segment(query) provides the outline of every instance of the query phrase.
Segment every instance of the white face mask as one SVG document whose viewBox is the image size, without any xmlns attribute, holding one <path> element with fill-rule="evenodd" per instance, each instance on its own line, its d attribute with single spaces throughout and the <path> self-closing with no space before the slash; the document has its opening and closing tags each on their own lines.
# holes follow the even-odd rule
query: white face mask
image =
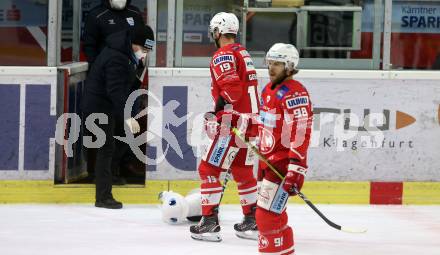
<svg viewBox="0 0 440 255">
<path fill-rule="evenodd" d="M 124 9 L 126 5 L 127 1 L 128 0 L 110 0 L 110 4 L 113 9 L 120 10 Z"/>
<path fill-rule="evenodd" d="M 139 50 L 135 52 L 134 53 L 136 57 L 140 62 L 141 60 L 144 65 L 145 67 L 147 53 L 145 53 L 141 50 Z"/>
</svg>

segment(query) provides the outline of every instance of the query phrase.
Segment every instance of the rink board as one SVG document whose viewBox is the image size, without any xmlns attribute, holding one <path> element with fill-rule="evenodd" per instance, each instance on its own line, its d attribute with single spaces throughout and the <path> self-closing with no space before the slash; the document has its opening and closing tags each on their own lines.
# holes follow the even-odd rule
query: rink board
<svg viewBox="0 0 440 255">
<path fill-rule="evenodd" d="M 393 182 L 416 181 L 440 181 L 440 160 L 440 121 L 440 76 L 438 72 L 386 71 L 333 71 L 301 70 L 297 77 L 309 90 L 315 113 L 312 136 L 308 159 L 309 163 L 308 179 L 316 181 L 374 181 Z M 203 113 L 213 108 L 210 93 L 210 77 L 207 69 L 188 69 L 155 69 L 150 72 L 150 107 L 154 107 L 156 113 L 149 123 L 149 128 L 157 134 L 149 143 L 155 165 L 150 166 L 147 170 L 147 179 L 193 179 L 198 179 L 196 169 L 204 148 L 209 142 L 202 130 Z M 260 88 L 268 82 L 267 70 L 258 70 Z M 186 122 L 180 124 L 173 119 L 187 118 Z M 165 135 L 169 129 L 174 133 L 175 137 Z"/>
<path fill-rule="evenodd" d="M 35 179 L 52 179 L 54 175 L 54 157 L 57 92 L 57 68 L 53 67 L 0 67 L 0 115 L 2 118 L 0 124 L 0 179 L 18 179 L 22 180 Z"/>
<path fill-rule="evenodd" d="M 440 204 L 440 183 L 436 182 L 375 183 L 363 182 L 336 182 L 310 181 L 305 183 L 302 191 L 315 203 L 328 204 L 422 204 L 426 205 L 433 204 Z M 54 185 L 52 181 L 24 181 L 0 180 L 0 203 L 94 203 L 95 185 L 74 184 L 60 185 Z M 189 181 L 179 180 L 171 181 L 151 180 L 142 185 L 113 186 L 113 193 L 115 197 L 125 203 L 132 204 L 157 204 L 159 192 L 169 190 L 185 195 L 190 191 L 199 186 L 199 181 Z M 239 204 L 237 189 L 235 182 L 229 182 L 222 203 L 229 204 Z M 298 197 L 290 198 L 290 203 L 303 203 Z M 400 185 L 403 187 L 402 192 L 391 192 L 395 187 Z"/>
<path fill-rule="evenodd" d="M 418 181 L 423 182 L 440 181 L 440 142 L 440 86 L 440 75 L 436 72 L 394 71 L 351 71 L 301 70 L 297 77 L 309 89 L 315 113 L 312 139 L 309 154 L 309 165 L 308 180 L 319 181 L 376 181 L 391 182 Z M 147 153 L 147 180 L 179 180 L 198 179 L 197 167 L 204 149 L 209 141 L 202 131 L 203 113 L 212 109 L 209 69 L 151 68 L 149 106 L 151 110 L 148 126 L 151 138 Z M 26 68 L 2 67 L 0 74 L 0 110 L 3 120 L 0 126 L 0 180 L 48 180 L 54 177 L 55 162 L 55 131 L 57 100 L 56 68 Z M 267 70 L 258 70 L 260 88 L 268 81 Z"/>
<path fill-rule="evenodd" d="M 440 75 L 436 72 L 394 71 L 350 71 L 302 70 L 296 78 L 306 85 L 311 95 L 315 113 L 312 142 L 310 147 L 309 168 L 305 190 L 315 200 L 322 203 L 423 204 L 439 203 L 440 159 Z M 93 185 L 53 185 L 55 170 L 55 133 L 57 99 L 57 69 L 47 67 L 2 67 L 0 74 L 0 110 L 2 118 L 0 129 L 0 202 L 7 203 L 31 202 L 58 203 L 90 203 L 93 199 Z M 150 73 L 150 85 L 149 106 L 153 113 L 149 120 L 149 130 L 154 137 L 149 144 L 147 157 L 151 158 L 147 170 L 147 187 L 129 186 L 115 189 L 115 194 L 128 203 L 156 203 L 157 193 L 163 190 L 174 189 L 184 193 L 191 188 L 198 186 L 197 166 L 204 148 L 208 141 L 202 131 L 202 114 L 211 109 L 209 69 L 151 68 Z M 235 187 L 231 186 L 226 193 L 225 202 L 236 203 Z M 268 81 L 267 70 L 257 70 L 260 87 Z"/>
</svg>

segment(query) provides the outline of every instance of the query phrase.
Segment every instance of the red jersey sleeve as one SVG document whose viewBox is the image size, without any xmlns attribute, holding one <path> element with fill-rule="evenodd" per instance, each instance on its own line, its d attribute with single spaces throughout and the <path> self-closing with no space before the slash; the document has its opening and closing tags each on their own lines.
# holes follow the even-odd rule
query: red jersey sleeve
<svg viewBox="0 0 440 255">
<path fill-rule="evenodd" d="M 211 63 L 211 70 L 213 75 L 214 81 L 217 85 L 219 90 L 219 94 L 229 103 L 233 104 L 241 98 L 242 94 L 242 88 L 240 78 L 237 69 L 238 62 L 235 56 L 233 50 L 229 51 L 223 51 L 216 54 L 214 56 Z"/>
<path fill-rule="evenodd" d="M 306 89 L 302 85 L 298 84 L 295 88 L 301 86 L 300 88 L 289 92 L 283 99 L 281 105 L 281 109 L 283 112 L 284 122 L 285 128 L 283 128 L 283 133 L 282 138 L 287 140 L 290 149 L 288 155 L 289 159 L 297 159 L 297 164 L 306 167 L 307 151 L 310 142 L 313 114 L 313 110 L 309 95 Z"/>
</svg>

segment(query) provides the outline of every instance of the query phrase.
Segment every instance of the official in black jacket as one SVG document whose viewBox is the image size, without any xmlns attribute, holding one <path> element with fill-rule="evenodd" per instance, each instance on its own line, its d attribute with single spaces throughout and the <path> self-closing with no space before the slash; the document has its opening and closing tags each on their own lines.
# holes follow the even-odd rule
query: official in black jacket
<svg viewBox="0 0 440 255">
<path fill-rule="evenodd" d="M 150 36 L 150 43 L 147 47 L 152 50 L 154 42 L 154 32 L 149 26 L 145 25 L 142 14 L 138 8 L 130 4 L 132 0 L 102 0 L 100 5 L 90 11 L 86 19 L 83 37 L 83 50 L 89 63 L 89 70 L 98 55 L 105 46 L 105 39 L 111 34 L 128 29 L 132 34 L 138 29 L 146 29 Z M 120 169 L 120 163 L 126 156 L 127 146 L 122 146 L 118 140 L 116 146 L 116 151 L 113 156 L 113 185 L 123 185 L 127 181 L 121 176 Z M 96 153 L 96 149 L 87 150 L 87 157 L 90 159 L 87 164 L 90 181 L 92 180 L 95 174 L 93 171 L 94 167 L 94 160 Z M 144 57 L 137 66 L 136 72 L 138 77 L 144 77 L 142 73 L 147 73 L 144 65 L 146 57 Z M 133 90 L 141 87 L 141 80 L 136 80 L 132 85 Z M 119 127 L 116 131 L 116 135 L 120 135 L 121 130 Z M 136 109 L 140 101 L 136 100 Z"/>
<path fill-rule="evenodd" d="M 104 113 L 108 118 L 108 123 L 100 123 L 96 121 L 97 125 L 105 134 L 105 142 L 103 146 L 97 149 L 96 163 L 95 167 L 96 181 L 96 199 L 95 206 L 113 209 L 118 209 L 122 208 L 122 204 L 114 199 L 112 195 L 112 176 L 111 165 L 115 144 L 114 139 L 115 129 L 116 129 L 126 124 L 132 133 L 136 133 L 141 130 L 137 121 L 129 116 L 124 116 L 124 107 L 136 77 L 135 71 L 139 62 L 140 53 L 147 52 L 147 43 L 149 39 L 146 29 L 138 29 L 134 35 L 130 37 L 130 32 L 127 30 L 115 33 L 107 37 L 106 41 L 106 45 L 93 64 L 86 80 L 82 105 L 82 109 L 85 117 L 89 116 L 94 113 Z M 99 134 L 96 130 L 91 130 L 92 133 Z M 104 138 L 97 135 L 98 140 Z M 86 127 L 90 130 L 91 127 Z"/>
<path fill-rule="evenodd" d="M 130 4 L 132 0 L 102 0 L 101 4 L 90 11 L 87 17 L 84 29 L 83 42 L 83 49 L 90 66 L 93 63 L 98 55 L 105 46 L 105 39 L 111 34 L 128 29 L 132 31 L 137 27 L 146 27 L 140 10 L 136 7 Z"/>
</svg>

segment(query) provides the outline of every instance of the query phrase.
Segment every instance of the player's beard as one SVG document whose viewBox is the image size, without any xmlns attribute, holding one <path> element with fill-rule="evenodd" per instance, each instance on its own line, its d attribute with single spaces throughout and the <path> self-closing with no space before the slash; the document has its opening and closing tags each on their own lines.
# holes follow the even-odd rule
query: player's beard
<svg viewBox="0 0 440 255">
<path fill-rule="evenodd" d="M 214 39 L 216 47 L 219 49 L 220 48 L 219 39 Z"/>
<path fill-rule="evenodd" d="M 220 48 L 219 39 L 221 38 L 217 38 L 216 40 L 215 36 L 215 32 L 213 33 L 212 31 L 210 34 L 212 39 L 214 40 L 215 44 L 218 49 Z"/>
<path fill-rule="evenodd" d="M 281 83 L 288 77 L 287 72 L 285 69 L 282 73 L 275 77 L 275 78 L 272 82 L 272 89 L 276 87 L 277 85 Z"/>
</svg>

